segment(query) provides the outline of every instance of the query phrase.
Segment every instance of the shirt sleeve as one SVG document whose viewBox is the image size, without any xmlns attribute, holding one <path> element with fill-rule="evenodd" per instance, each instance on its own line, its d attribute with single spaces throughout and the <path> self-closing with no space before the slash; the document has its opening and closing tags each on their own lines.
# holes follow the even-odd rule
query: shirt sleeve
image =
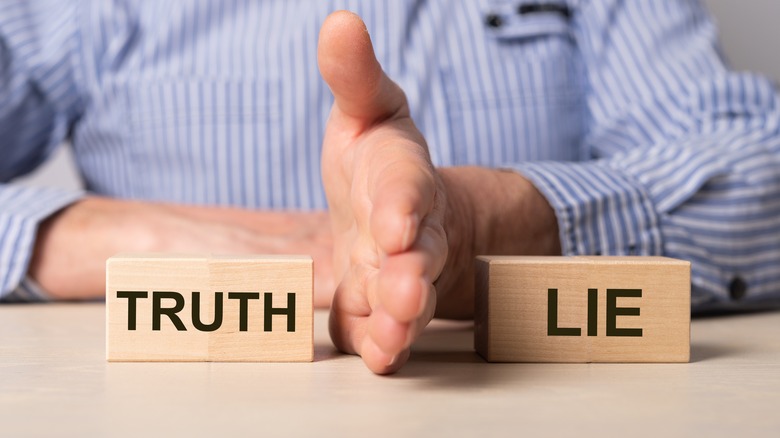
<svg viewBox="0 0 780 438">
<path fill-rule="evenodd" d="M 576 41 L 587 72 L 587 105 L 588 131 L 582 146 L 591 160 L 579 163 L 531 163 L 514 166 L 540 189 L 556 211 L 564 254 L 663 255 L 692 261 L 692 303 L 694 310 L 748 308 L 780 303 L 780 98 L 771 81 L 756 75 L 729 71 L 718 54 L 716 28 L 698 1 L 658 0 L 602 1 L 581 2 L 581 11 L 572 17 Z"/>
<path fill-rule="evenodd" d="M 46 298 L 32 282 L 25 278 L 32 252 L 39 222 L 80 197 L 80 193 L 53 188 L 34 188 L 20 186 L 11 182 L 15 178 L 31 171 L 44 161 L 68 136 L 70 130 L 80 114 L 84 101 L 77 88 L 76 57 L 78 40 L 75 23 L 73 2 L 29 0 L 0 2 L 0 301 L 14 301 Z"/>
</svg>

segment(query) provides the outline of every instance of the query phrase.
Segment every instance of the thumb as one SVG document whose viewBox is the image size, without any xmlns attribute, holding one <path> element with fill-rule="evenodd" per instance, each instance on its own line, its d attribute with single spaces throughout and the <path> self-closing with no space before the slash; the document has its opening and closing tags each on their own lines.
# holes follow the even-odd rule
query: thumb
<svg viewBox="0 0 780 438">
<path fill-rule="evenodd" d="M 375 55 L 368 31 L 363 21 L 356 14 L 346 11 L 338 11 L 327 17 L 320 30 L 318 48 L 318 63 L 321 75 L 330 88 L 335 98 L 335 106 L 361 131 L 377 122 L 388 118 L 401 112 L 408 112 L 405 96 L 399 87 L 385 75 Z"/>
</svg>

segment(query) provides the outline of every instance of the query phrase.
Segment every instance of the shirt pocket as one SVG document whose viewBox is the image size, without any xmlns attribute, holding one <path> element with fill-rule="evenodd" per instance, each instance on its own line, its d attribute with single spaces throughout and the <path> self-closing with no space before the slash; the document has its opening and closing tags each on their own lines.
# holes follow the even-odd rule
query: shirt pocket
<svg viewBox="0 0 780 438">
<path fill-rule="evenodd" d="M 133 193 L 140 198 L 176 202 L 263 207 L 270 204 L 271 190 L 265 190 L 279 171 L 278 158 L 282 152 L 279 137 L 280 102 L 278 81 L 250 79 L 201 79 L 177 80 L 140 80 L 128 84 L 126 99 L 128 119 L 128 157 L 133 174 Z"/>
<path fill-rule="evenodd" d="M 580 145 L 584 127 L 584 109 L 583 104 L 584 74 L 567 17 L 554 13 L 504 16 L 499 27 L 484 26 L 484 43 L 478 42 L 470 46 L 472 53 L 464 52 L 463 56 L 457 57 L 442 71 L 451 135 L 452 149 L 449 155 L 453 165 L 466 165 L 497 166 L 524 161 L 553 160 L 578 160 L 582 155 Z"/>
</svg>

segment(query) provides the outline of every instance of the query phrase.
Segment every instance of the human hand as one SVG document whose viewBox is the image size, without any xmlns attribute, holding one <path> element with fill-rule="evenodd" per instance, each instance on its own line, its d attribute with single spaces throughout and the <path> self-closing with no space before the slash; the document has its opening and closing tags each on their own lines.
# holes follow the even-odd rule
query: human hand
<svg viewBox="0 0 780 438">
<path fill-rule="evenodd" d="M 412 121 L 404 94 L 383 72 L 375 57 L 365 25 L 355 14 L 337 11 L 326 20 L 321 29 L 318 52 L 320 72 L 336 98 L 326 127 L 322 158 L 323 181 L 330 209 L 334 240 L 334 274 L 338 284 L 331 309 L 330 330 L 334 343 L 340 350 L 361 356 L 368 367 L 376 373 L 394 372 L 407 361 L 411 343 L 432 318 L 436 307 L 436 296 L 432 284 L 440 274 L 447 257 L 448 244 L 443 225 L 446 200 L 441 180 L 432 166 L 424 139 Z"/>
<path fill-rule="evenodd" d="M 323 144 L 322 170 L 334 234 L 334 271 L 338 285 L 331 308 L 330 331 L 334 343 L 340 350 L 361 356 L 370 370 L 380 374 L 395 372 L 407 361 L 411 344 L 435 315 L 446 317 L 470 317 L 473 312 L 473 257 L 478 254 L 522 253 L 556 253 L 557 249 L 557 227 L 552 209 L 534 187 L 518 174 L 478 168 L 454 168 L 437 171 L 432 165 L 424 138 L 411 120 L 408 105 L 402 90 L 385 75 L 375 57 L 368 32 L 359 17 L 349 12 L 336 12 L 328 18 L 321 29 L 318 53 L 320 71 L 335 97 Z"/>
<path fill-rule="evenodd" d="M 119 252 L 153 252 L 243 254 L 311 254 L 315 261 L 315 306 L 328 307 L 335 287 L 331 269 L 332 243 L 329 219 L 326 212 L 305 213 L 252 211 L 234 208 L 206 207 L 141 202 L 97 197 L 88 197 L 66 208 L 43 223 L 39 231 L 29 273 L 47 292 L 59 299 L 75 299 L 101 297 L 105 294 L 105 259 Z"/>
</svg>

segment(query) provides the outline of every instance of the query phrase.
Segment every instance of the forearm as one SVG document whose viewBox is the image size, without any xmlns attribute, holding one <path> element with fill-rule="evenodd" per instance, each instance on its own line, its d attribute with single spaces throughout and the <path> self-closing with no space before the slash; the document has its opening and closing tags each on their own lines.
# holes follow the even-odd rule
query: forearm
<svg viewBox="0 0 780 438">
<path fill-rule="evenodd" d="M 694 310 L 711 306 L 746 307 L 771 299 L 778 300 L 780 227 L 776 220 L 780 196 L 780 96 L 771 82 L 754 74 L 731 72 L 719 56 L 715 27 L 700 2 L 620 1 L 588 2 L 575 19 L 574 33 L 587 82 L 586 94 L 588 131 L 580 146 L 594 160 L 583 163 L 520 163 L 517 169 L 534 181 L 550 197 L 561 222 L 564 254 L 664 255 L 691 261 L 692 301 Z"/>
<path fill-rule="evenodd" d="M 329 223 L 325 212 L 306 213 L 296 212 L 262 212 L 230 208 L 204 207 L 143 202 L 94 197 L 89 197 L 66 208 L 43 223 L 39 229 L 29 275 L 56 299 L 78 299 L 102 297 L 104 293 L 105 275 L 105 259 L 119 252 L 157 252 L 247 254 L 310 254 L 315 258 L 316 300 L 319 306 L 327 305 L 329 298 L 328 291 L 333 288 L 330 274 L 330 254 L 332 246 L 329 231 Z"/>
</svg>

